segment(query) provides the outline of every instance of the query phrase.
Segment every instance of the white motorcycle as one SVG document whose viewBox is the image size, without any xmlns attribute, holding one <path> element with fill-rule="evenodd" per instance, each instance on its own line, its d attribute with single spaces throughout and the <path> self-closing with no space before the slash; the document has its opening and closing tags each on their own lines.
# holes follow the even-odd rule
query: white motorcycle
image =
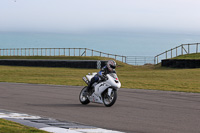
<svg viewBox="0 0 200 133">
<path fill-rule="evenodd" d="M 94 83 L 91 92 L 88 92 L 87 90 L 87 86 L 84 87 L 81 91 L 79 97 L 80 102 L 83 104 L 87 104 L 91 102 L 104 104 L 107 107 L 111 107 L 115 102 L 117 98 L 117 91 L 121 86 L 121 84 L 116 74 L 117 73 L 110 73 L 103 77 L 100 77 L 100 79 L 98 83 Z M 88 85 L 91 80 L 97 73 L 94 73 L 86 75 L 86 77 L 83 77 L 83 79 L 87 85 Z"/>
</svg>

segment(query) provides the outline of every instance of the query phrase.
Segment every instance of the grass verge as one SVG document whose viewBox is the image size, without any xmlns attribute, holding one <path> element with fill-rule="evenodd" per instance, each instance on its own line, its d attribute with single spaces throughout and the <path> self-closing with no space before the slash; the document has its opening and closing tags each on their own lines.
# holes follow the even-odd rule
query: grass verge
<svg viewBox="0 0 200 133">
<path fill-rule="evenodd" d="M 187 54 L 178 56 L 172 59 L 200 59 L 200 53 L 194 53 L 192 54 Z"/>
<path fill-rule="evenodd" d="M 121 62 L 117 61 L 118 66 L 116 70 L 119 78 L 122 84 L 123 89 L 124 88 L 147 89 L 159 90 L 174 91 L 191 92 L 195 92 L 200 93 L 200 69 L 181 69 L 163 68 L 158 65 L 134 66 L 128 65 Z M 83 86 L 86 84 L 82 81 L 82 77 L 88 73 L 100 71 L 97 69 L 85 69 L 63 68 L 56 68 L 34 67 L 0 66 L 0 82 L 10 82 L 25 83 L 44 84 L 67 85 Z M 106 60 L 109 58 L 100 58 L 100 60 Z M 93 57 L 94 61 L 98 58 Z"/>
<path fill-rule="evenodd" d="M 47 132 L 39 130 L 38 129 L 26 126 L 13 122 L 7 120 L 1 119 L 0 120 L 0 133 L 34 133 L 32 132 L 37 133 L 47 133 Z"/>
</svg>

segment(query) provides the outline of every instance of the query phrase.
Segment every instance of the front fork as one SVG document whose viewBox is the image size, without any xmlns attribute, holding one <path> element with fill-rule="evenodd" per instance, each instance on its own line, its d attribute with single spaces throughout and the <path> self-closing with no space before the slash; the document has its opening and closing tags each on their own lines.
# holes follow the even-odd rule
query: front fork
<svg viewBox="0 0 200 133">
<path fill-rule="evenodd" d="M 112 88 L 108 88 L 108 96 L 110 97 L 113 89 Z"/>
</svg>

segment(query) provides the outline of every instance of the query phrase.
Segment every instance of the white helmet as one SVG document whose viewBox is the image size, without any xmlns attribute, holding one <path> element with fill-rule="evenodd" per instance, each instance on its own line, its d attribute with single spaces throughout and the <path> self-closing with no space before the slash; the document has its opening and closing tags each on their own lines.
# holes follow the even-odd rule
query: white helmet
<svg viewBox="0 0 200 133">
<path fill-rule="evenodd" d="M 107 63 L 107 67 L 110 72 L 114 71 L 112 70 L 116 68 L 116 62 L 113 60 L 109 60 Z"/>
</svg>

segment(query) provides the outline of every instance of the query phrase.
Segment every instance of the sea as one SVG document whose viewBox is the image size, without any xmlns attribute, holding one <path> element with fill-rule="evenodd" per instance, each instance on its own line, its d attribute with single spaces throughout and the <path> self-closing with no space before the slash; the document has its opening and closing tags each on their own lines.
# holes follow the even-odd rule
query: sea
<svg viewBox="0 0 200 133">
<path fill-rule="evenodd" d="M 100 32 L 78 33 L 47 33 L 17 32 L 0 32 L 0 49 L 7 48 L 87 48 L 96 50 L 101 51 L 106 53 L 115 54 L 126 56 L 154 56 L 182 44 L 195 43 L 200 43 L 200 34 L 193 34 L 171 33 L 167 33 L 135 32 Z"/>
</svg>

